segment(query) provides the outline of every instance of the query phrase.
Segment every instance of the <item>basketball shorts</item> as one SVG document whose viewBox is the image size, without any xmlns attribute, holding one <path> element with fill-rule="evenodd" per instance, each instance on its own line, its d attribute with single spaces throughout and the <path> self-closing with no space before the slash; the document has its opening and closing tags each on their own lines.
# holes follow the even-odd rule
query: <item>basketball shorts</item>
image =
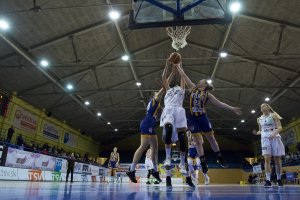
<svg viewBox="0 0 300 200">
<path fill-rule="evenodd" d="M 141 134 L 154 135 L 155 135 L 154 129 L 156 122 L 155 118 L 150 116 L 146 116 L 141 122 L 140 124 L 140 128 Z"/>
<path fill-rule="evenodd" d="M 179 106 L 166 106 L 163 110 L 160 120 L 160 127 L 164 127 L 168 123 L 173 125 L 173 127 L 178 128 L 187 128 L 187 121 L 185 111 L 183 107 Z"/>
<path fill-rule="evenodd" d="M 199 157 L 197 152 L 196 148 L 189 148 L 188 151 L 188 157 L 194 159 L 197 157 Z"/>
<path fill-rule="evenodd" d="M 276 137 L 271 139 L 266 137 L 262 137 L 264 138 L 261 138 L 262 151 L 262 155 L 266 155 L 268 154 L 272 156 L 284 156 L 285 154 L 285 149 L 283 144 L 281 140 L 281 137 Z"/>
<path fill-rule="evenodd" d="M 109 164 L 109 168 L 116 169 L 117 169 L 117 161 L 110 161 Z"/>
<path fill-rule="evenodd" d="M 147 158 L 145 160 L 145 166 L 147 170 L 153 169 L 153 163 L 151 159 Z"/>
<path fill-rule="evenodd" d="M 212 126 L 206 114 L 205 114 L 197 116 L 189 115 L 187 119 L 188 127 L 192 134 L 193 133 L 199 133 L 204 132 L 202 133 L 211 132 L 212 130 Z"/>
</svg>

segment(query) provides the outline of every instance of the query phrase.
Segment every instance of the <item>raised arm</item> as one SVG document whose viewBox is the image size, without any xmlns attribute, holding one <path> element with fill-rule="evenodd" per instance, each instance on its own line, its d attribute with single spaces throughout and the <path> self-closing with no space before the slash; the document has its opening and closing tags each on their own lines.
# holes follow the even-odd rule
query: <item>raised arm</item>
<svg viewBox="0 0 300 200">
<path fill-rule="evenodd" d="M 182 89 L 185 90 L 185 84 L 186 86 L 185 81 L 181 76 L 181 79 L 180 84 Z"/>
<path fill-rule="evenodd" d="M 169 83 L 167 79 L 167 73 L 169 65 L 170 65 L 169 60 L 167 60 L 166 63 L 162 76 L 162 81 L 163 87 L 164 87 L 166 91 L 170 88 L 169 85 Z"/>
<path fill-rule="evenodd" d="M 154 97 L 155 100 L 160 100 L 163 94 L 166 90 L 165 90 L 164 86 L 163 86 Z M 176 72 L 175 73 L 176 68 L 174 67 L 173 66 L 172 71 L 167 80 L 168 84 L 170 84 L 170 83 L 173 79 Z"/>
<path fill-rule="evenodd" d="M 208 95 L 209 99 L 209 101 L 218 107 L 228 110 L 230 110 L 234 112 L 235 114 L 240 115 L 242 114 L 241 109 L 242 108 L 237 107 L 233 107 L 225 103 L 220 101 L 213 95 L 209 93 Z"/>
<path fill-rule="evenodd" d="M 176 66 L 178 71 L 181 77 L 182 78 L 189 89 L 190 91 L 197 86 L 189 79 L 189 78 L 185 73 L 182 68 L 181 65 L 181 64 L 177 65 Z"/>
</svg>

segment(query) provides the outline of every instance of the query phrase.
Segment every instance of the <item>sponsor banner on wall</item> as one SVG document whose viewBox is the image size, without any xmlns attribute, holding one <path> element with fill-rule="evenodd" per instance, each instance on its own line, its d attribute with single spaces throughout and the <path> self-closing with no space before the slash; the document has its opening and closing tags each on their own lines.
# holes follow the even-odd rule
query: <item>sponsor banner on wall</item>
<svg viewBox="0 0 300 200">
<path fill-rule="evenodd" d="M 58 182 L 65 181 L 66 179 L 66 173 L 57 172 L 53 171 L 48 171 L 29 169 L 14 168 L 8 167 L 0 167 L 0 180 L 9 180 L 30 181 L 45 181 Z M 102 177 L 98 176 L 94 176 L 87 174 L 78 173 L 74 173 L 73 180 L 76 182 L 103 182 L 106 180 Z M 71 176 L 70 174 L 69 179 L 70 180 Z"/>
<path fill-rule="evenodd" d="M 38 117 L 30 112 L 16 105 L 13 118 L 13 126 L 20 129 L 27 131 L 31 133 L 36 133 L 37 129 L 38 121 Z"/>
<path fill-rule="evenodd" d="M 44 174 L 44 181 L 60 182 L 64 180 L 63 177 L 62 173 L 63 174 L 64 173 L 59 172 L 51 171 L 53 172 L 49 171 L 45 171 Z"/>
<path fill-rule="evenodd" d="M 81 172 L 83 167 L 83 163 L 81 163 L 75 162 L 74 168 L 74 172 Z"/>
<path fill-rule="evenodd" d="M 257 165 L 253 166 L 253 173 L 262 173 L 262 170 L 261 165 Z"/>
<path fill-rule="evenodd" d="M 18 172 L 17 168 L 4 167 L 0 167 L 0 180 L 18 180 Z"/>
<path fill-rule="evenodd" d="M 55 166 L 56 162 L 56 158 L 54 157 L 41 154 L 37 154 L 36 152 L 35 157 L 35 167 L 33 168 L 38 169 L 52 171 L 54 171 Z"/>
<path fill-rule="evenodd" d="M 13 148 L 8 147 L 8 151 L 5 166 L 10 167 L 22 168 L 33 169 L 38 169 L 45 170 L 54 171 L 56 162 L 56 158 L 51 156 L 41 154 L 37 153 L 34 153 Z"/>
<path fill-rule="evenodd" d="M 66 159 L 62 159 L 62 165 L 61 172 L 67 172 L 67 160 Z"/>
<path fill-rule="evenodd" d="M 64 135 L 64 141 L 63 139 L 64 144 L 65 144 L 71 147 L 76 147 L 77 140 L 77 136 L 70 133 L 65 132 Z"/>
<path fill-rule="evenodd" d="M 99 170 L 100 168 L 96 166 L 91 165 L 90 167 L 91 171 L 91 175 L 94 176 L 100 175 L 99 174 Z"/>
<path fill-rule="evenodd" d="M 297 142 L 297 135 L 294 129 L 295 128 L 292 128 L 280 134 L 282 139 L 283 144 L 286 145 L 296 144 Z"/>
<path fill-rule="evenodd" d="M 9 147 L 8 150 L 5 167 L 6 166 L 10 167 L 25 168 L 34 168 L 35 164 L 35 154 L 31 152 L 23 151 L 18 149 L 12 148 Z"/>
<path fill-rule="evenodd" d="M 59 141 L 60 137 L 60 135 L 59 131 L 60 131 L 59 127 L 56 126 L 48 122 L 46 122 L 44 123 L 43 132 L 43 136 L 50 139 L 54 140 Z"/>
<path fill-rule="evenodd" d="M 59 172 L 61 172 L 62 166 L 62 159 L 60 158 L 56 158 L 55 163 L 54 171 Z"/>
<path fill-rule="evenodd" d="M 42 170 L 38 170 L 30 169 L 28 171 L 28 179 L 31 181 L 44 181 L 44 172 Z"/>
</svg>

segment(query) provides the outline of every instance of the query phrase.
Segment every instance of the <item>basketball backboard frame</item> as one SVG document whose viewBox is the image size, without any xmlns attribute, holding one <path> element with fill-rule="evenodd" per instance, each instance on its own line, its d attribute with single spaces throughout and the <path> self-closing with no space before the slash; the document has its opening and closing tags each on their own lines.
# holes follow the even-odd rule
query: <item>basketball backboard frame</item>
<svg viewBox="0 0 300 200">
<path fill-rule="evenodd" d="M 220 1 L 225 1 L 225 7 L 224 9 L 218 0 L 209 0 L 211 1 L 216 1 L 220 6 L 220 10 L 221 8 L 224 12 L 222 19 L 221 17 L 202 19 L 193 19 L 189 18 L 189 19 L 185 18 L 185 14 L 191 10 L 202 4 L 207 2 L 208 0 L 188 0 L 192 3 L 187 3 L 183 6 L 181 6 L 183 0 L 168 0 L 172 3 L 173 7 L 162 3 L 167 1 L 149 0 L 133 0 L 133 5 L 130 11 L 129 16 L 129 29 L 137 29 L 152 28 L 161 27 L 184 26 L 202 25 L 213 24 L 227 24 L 232 22 L 232 14 L 230 13 L 228 7 L 230 1 L 222 0 Z M 139 14 L 141 15 L 142 11 L 141 6 L 143 3 L 148 5 L 149 10 L 149 6 L 153 8 L 152 10 L 156 9 L 169 14 L 174 18 L 166 20 L 148 21 L 140 21 L 136 20 Z M 137 2 L 140 5 L 136 6 Z M 137 9 L 134 7 L 138 7 Z"/>
</svg>

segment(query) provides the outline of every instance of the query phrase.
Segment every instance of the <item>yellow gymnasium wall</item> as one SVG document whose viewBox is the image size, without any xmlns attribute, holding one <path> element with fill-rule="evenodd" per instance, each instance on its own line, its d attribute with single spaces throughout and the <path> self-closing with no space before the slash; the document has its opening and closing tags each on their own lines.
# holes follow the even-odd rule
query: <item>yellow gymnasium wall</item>
<svg viewBox="0 0 300 200">
<path fill-rule="evenodd" d="M 95 157 L 99 155 L 100 148 L 100 144 L 96 142 L 91 138 L 80 134 L 79 130 L 74 129 L 65 122 L 59 120 L 53 117 L 48 117 L 43 110 L 34 107 L 26 102 L 15 96 L 12 96 L 10 102 L 6 116 L 7 117 L 0 117 L 0 131 L 1 136 L 6 136 L 7 131 L 10 127 L 12 125 L 16 124 L 17 116 L 20 110 L 24 113 L 27 113 L 27 116 L 31 116 L 29 120 L 32 122 L 33 126 L 31 124 L 32 129 L 25 129 L 19 125 L 21 127 L 18 128 L 14 125 L 15 132 L 13 136 L 12 141 L 14 144 L 19 134 L 22 134 L 26 141 L 27 142 L 34 141 L 42 145 L 46 142 L 51 146 L 57 146 L 65 150 L 75 152 L 79 152 L 83 156 L 87 152 L 89 152 L 90 156 Z M 57 131 L 57 137 L 60 138 L 55 140 L 48 138 L 43 133 L 43 131 L 48 124 L 52 125 L 50 127 L 55 127 Z M 69 136 L 69 143 L 65 144 L 64 139 L 66 132 Z"/>
<path fill-rule="evenodd" d="M 210 182 L 214 184 L 239 184 L 241 180 L 247 182 L 250 172 L 245 172 L 244 170 L 240 169 L 209 169 L 209 170 L 208 174 L 210 178 Z M 204 184 L 204 178 L 201 172 L 199 174 L 199 182 L 202 184 Z"/>
</svg>

